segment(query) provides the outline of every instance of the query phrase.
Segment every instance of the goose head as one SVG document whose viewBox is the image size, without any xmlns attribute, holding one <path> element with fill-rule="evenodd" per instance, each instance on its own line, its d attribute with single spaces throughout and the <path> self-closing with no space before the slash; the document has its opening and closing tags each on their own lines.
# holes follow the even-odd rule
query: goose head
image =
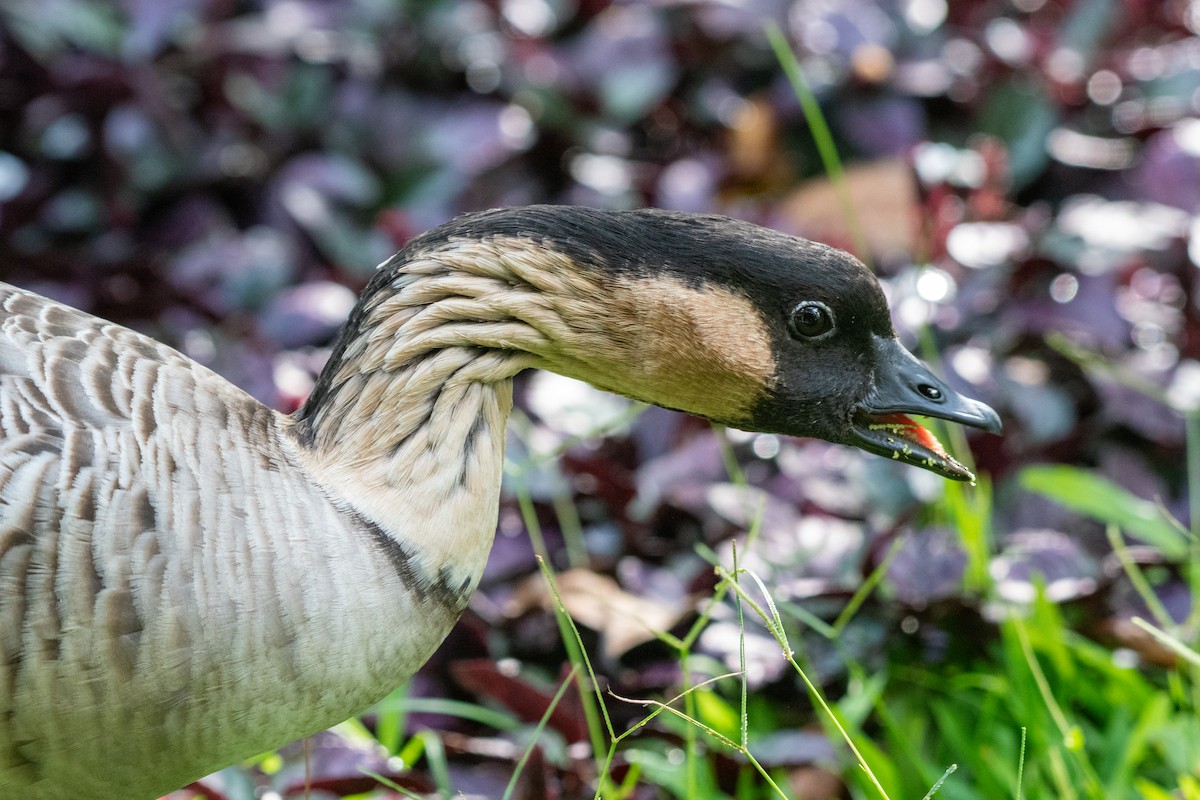
<svg viewBox="0 0 1200 800">
<path fill-rule="evenodd" d="M 899 343 L 879 281 L 859 260 L 838 249 L 726 217 L 651 210 L 609 211 L 563 206 L 534 206 L 487 211 L 460 217 L 413 240 L 383 272 L 380 285 L 402 284 L 411 265 L 432 260 L 487 274 L 513 291 L 501 302 L 505 315 L 520 319 L 522 334 L 494 333 L 474 342 L 494 349 L 522 351 L 521 365 L 547 368 L 639 400 L 695 414 L 735 428 L 830 440 L 911 464 L 959 481 L 974 478 L 912 415 L 923 415 L 999 433 L 1002 425 L 994 409 L 955 391 Z"/>
</svg>

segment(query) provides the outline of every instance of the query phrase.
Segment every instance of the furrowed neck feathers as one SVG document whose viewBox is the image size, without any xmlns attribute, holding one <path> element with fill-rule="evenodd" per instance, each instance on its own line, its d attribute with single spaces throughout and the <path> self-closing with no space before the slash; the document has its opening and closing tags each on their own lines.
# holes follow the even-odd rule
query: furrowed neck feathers
<svg viewBox="0 0 1200 800">
<path fill-rule="evenodd" d="M 498 385 L 528 366 L 546 368 L 620 394 L 735 424 L 771 381 L 775 363 L 761 317 L 747 298 L 720 286 L 687 280 L 667 271 L 628 270 L 617 255 L 589 250 L 586 245 L 511 234 L 476 238 L 417 239 L 380 269 L 348 322 L 307 404 L 296 416 L 297 433 L 303 443 L 318 451 L 336 447 L 354 460 L 402 442 L 429 420 L 436 407 L 449 408 L 467 384 Z"/>
</svg>

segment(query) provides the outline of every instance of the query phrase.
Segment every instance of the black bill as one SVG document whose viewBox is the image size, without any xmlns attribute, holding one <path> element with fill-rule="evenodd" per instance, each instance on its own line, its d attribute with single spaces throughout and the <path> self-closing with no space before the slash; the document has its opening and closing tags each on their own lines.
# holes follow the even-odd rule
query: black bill
<svg viewBox="0 0 1200 800">
<path fill-rule="evenodd" d="M 894 338 L 876 337 L 874 341 L 876 352 L 875 386 L 867 398 L 860 403 L 851 420 L 851 443 L 867 451 L 927 469 L 951 479 L 967 481 L 975 479 L 970 471 L 948 454 L 933 434 L 907 415 L 913 414 L 944 419 L 998 434 L 1002 429 L 1000 418 L 994 410 L 985 404 L 958 394 L 937 377 Z"/>
</svg>

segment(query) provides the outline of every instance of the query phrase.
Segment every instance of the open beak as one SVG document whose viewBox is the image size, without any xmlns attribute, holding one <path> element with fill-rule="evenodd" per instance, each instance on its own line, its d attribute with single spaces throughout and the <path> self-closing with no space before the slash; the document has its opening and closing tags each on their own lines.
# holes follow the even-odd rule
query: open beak
<svg viewBox="0 0 1200 800">
<path fill-rule="evenodd" d="M 934 435 L 907 415 L 914 414 L 948 420 L 997 434 L 1003 429 L 1000 418 L 992 408 L 980 402 L 960 395 L 951 389 L 894 338 L 875 337 L 876 367 L 874 388 L 856 409 L 851 420 L 851 437 L 849 443 L 871 452 L 921 467 L 955 480 L 973 480 L 975 475 L 949 455 Z"/>
</svg>

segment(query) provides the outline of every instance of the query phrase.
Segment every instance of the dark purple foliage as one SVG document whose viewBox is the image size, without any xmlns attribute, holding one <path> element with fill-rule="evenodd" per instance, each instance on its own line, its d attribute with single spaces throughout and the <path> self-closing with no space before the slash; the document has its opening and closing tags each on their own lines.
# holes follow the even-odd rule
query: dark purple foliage
<svg viewBox="0 0 1200 800">
<path fill-rule="evenodd" d="M 377 264 L 417 233 L 469 208 L 540 202 L 719 211 L 852 248 L 855 238 L 824 181 L 817 145 L 761 30 L 768 19 L 785 27 L 849 167 L 847 182 L 906 343 L 931 343 L 952 383 L 1002 411 L 1005 438 L 968 435 L 977 464 L 996 484 L 994 579 L 1002 599 L 1023 604 L 1039 590 L 1078 607 L 1081 631 L 1108 631 L 1144 608 L 1112 566 L 1102 528 L 1019 488 L 1015 472 L 1033 462 L 1078 464 L 1186 516 L 1184 411 L 1200 407 L 1200 41 L 1195 3 L 1025 3 L 759 0 L 741 4 L 561 2 L 531 0 L 410 3 L 304 0 L 61 0 L 43 17 L 38 4 L 0 4 L 0 277 L 162 338 L 285 412 L 300 405 L 353 298 Z M 834 646 L 795 623 L 818 678 L 842 680 L 846 653 L 869 666 L 916 623 L 931 659 L 977 649 L 992 636 L 964 579 L 967 557 L 955 531 L 928 521 L 939 478 L 829 444 L 730 433 L 731 447 L 750 488 L 730 484 L 719 436 L 695 420 L 653 408 L 612 439 L 568 447 L 556 463 L 525 476 L 556 568 L 568 567 L 576 523 L 588 565 L 646 603 L 693 605 L 710 596 L 716 579 L 696 548 L 713 548 L 730 564 L 729 538 L 780 603 L 831 620 L 898 540 L 882 583 Z M 506 709 L 525 724 L 537 721 L 562 677 L 563 646 L 547 602 L 515 599 L 540 581 L 517 503 L 508 495 L 482 590 L 443 650 L 413 684 L 422 697 L 472 700 Z M 778 710 L 779 734 L 758 744 L 763 763 L 791 768 L 830 759 L 776 644 L 756 620 L 747 620 L 746 643 L 753 686 L 789 694 Z M 500 796 L 526 739 L 446 715 L 418 714 L 408 727 L 443 729 L 453 782 L 462 792 Z M 569 692 L 522 778 L 516 797 L 590 797 L 591 755 L 581 745 L 580 699 Z M 419 793 L 434 790 L 428 774 L 315 738 L 313 789 L 337 796 L 372 788 L 359 763 Z M 604 681 L 619 695 L 675 694 L 680 668 L 662 643 L 643 642 L 596 660 Z M 534 388 L 520 382 L 517 394 L 544 443 L 574 436 L 564 391 L 533 401 Z M 738 666 L 737 617 L 726 603 L 698 643 L 707 664 Z M 1172 615 L 1196 601 L 1167 564 L 1156 589 Z M 263 781 L 292 797 L 302 756 L 289 750 L 286 771 Z M 742 765 L 725 758 L 716 769 L 731 793 Z M 582 630 L 594 653 L 622 631 Z M 673 735 L 660 725 L 639 735 L 668 743 Z M 645 709 L 629 706 L 616 721 L 632 723 Z M 758 541 L 747 549 L 743 532 L 758 524 Z M 580 519 L 559 518 L 564 498 Z"/>
</svg>

